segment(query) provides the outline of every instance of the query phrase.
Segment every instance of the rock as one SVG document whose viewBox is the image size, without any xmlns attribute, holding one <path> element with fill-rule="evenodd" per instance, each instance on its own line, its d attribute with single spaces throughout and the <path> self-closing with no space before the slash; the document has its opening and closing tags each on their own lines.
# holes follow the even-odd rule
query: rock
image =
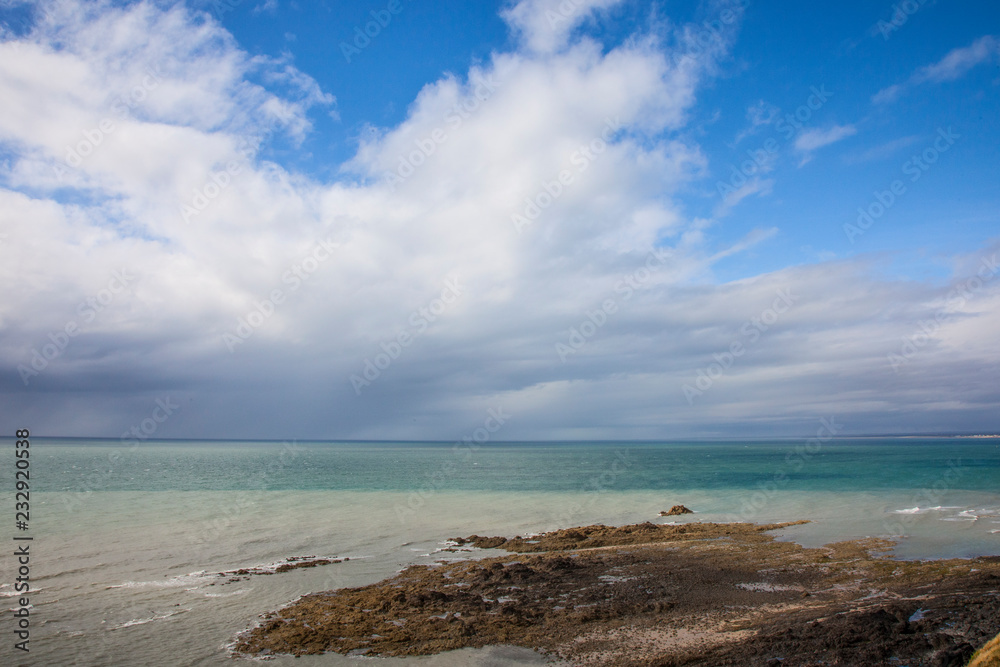
<svg viewBox="0 0 1000 667">
<path fill-rule="evenodd" d="M 968 664 L 970 659 L 975 652 L 975 648 L 970 644 L 966 642 L 962 642 L 957 645 L 944 650 L 934 656 L 931 664 L 935 667 L 962 667 Z"/>
<path fill-rule="evenodd" d="M 695 513 L 693 511 L 683 505 L 675 505 L 668 511 L 662 511 L 658 514 L 661 516 L 672 516 L 679 515 Z"/>
<path fill-rule="evenodd" d="M 490 537 L 486 537 L 477 535 L 473 535 L 467 538 L 450 538 L 459 546 L 470 544 L 475 547 L 483 549 L 489 549 L 496 548 L 508 542 L 507 538 L 498 536 Z"/>
</svg>

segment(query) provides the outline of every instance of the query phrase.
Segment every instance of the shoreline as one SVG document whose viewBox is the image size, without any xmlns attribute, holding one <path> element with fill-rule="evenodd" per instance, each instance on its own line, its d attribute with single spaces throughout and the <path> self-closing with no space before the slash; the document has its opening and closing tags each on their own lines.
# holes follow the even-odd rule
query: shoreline
<svg viewBox="0 0 1000 667">
<path fill-rule="evenodd" d="M 813 549 L 777 539 L 769 532 L 808 522 L 799 521 L 773 524 L 647 523 L 616 527 L 598 525 L 558 530 L 526 538 L 481 537 L 453 538 L 446 551 L 463 557 L 408 567 L 395 576 L 372 585 L 305 595 L 278 611 L 265 614 L 257 626 L 239 634 L 233 652 L 250 656 L 319 654 L 325 652 L 373 656 L 429 655 L 457 649 L 506 644 L 534 649 L 552 658 L 583 665 L 808 665 L 819 659 L 850 664 L 889 665 L 894 657 L 915 665 L 965 666 L 974 651 L 1000 632 L 1000 556 L 926 561 L 896 560 L 890 555 L 895 543 L 873 538 L 836 543 Z M 506 550 L 510 555 L 487 556 L 484 548 Z"/>
</svg>

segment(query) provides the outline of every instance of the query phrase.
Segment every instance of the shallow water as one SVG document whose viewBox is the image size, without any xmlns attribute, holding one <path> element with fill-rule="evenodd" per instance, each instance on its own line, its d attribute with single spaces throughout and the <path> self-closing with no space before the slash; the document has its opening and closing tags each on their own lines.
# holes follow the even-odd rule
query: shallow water
<svg viewBox="0 0 1000 667">
<path fill-rule="evenodd" d="M 451 446 L 228 443 L 157 443 L 132 450 L 105 442 L 32 444 L 32 665 L 145 664 L 231 664 L 226 646 L 259 616 L 309 592 L 376 582 L 408 565 L 457 555 L 438 552 L 447 538 L 472 534 L 523 534 L 588 523 L 810 519 L 812 523 L 783 530 L 779 536 L 810 546 L 870 535 L 896 538 L 899 558 L 933 558 L 1000 553 L 1000 449 L 991 441 L 925 441 L 827 442 L 807 458 L 803 443 L 583 444 L 538 447 L 493 445 L 473 450 Z M 538 662 L 529 652 L 505 647 L 422 658 L 385 661 L 329 655 L 295 661 L 302 664 L 511 665 Z M 305 555 L 347 557 L 350 561 L 230 583 L 216 573 Z M 2 559 L 0 595 L 13 607 L 13 559 Z M 679 502 L 697 511 L 691 516 L 658 518 L 657 513 Z M 9 637 L 0 646 L 0 663 L 17 664 Z M 9 503 L 9 469 L 0 482 Z"/>
</svg>

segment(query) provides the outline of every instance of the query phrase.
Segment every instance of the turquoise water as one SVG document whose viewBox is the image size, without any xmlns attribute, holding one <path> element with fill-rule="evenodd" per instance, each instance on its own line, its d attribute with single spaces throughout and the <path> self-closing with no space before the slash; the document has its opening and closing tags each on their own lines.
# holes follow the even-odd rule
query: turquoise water
<svg viewBox="0 0 1000 667">
<path fill-rule="evenodd" d="M 540 443 L 498 444 L 155 442 L 129 448 L 116 441 L 34 439 L 31 448 L 32 646 L 30 665 L 234 665 L 226 647 L 262 614 L 309 592 L 374 583 L 409 565 L 456 557 L 443 550 L 447 538 L 473 534 L 519 535 L 590 523 L 811 520 L 808 524 L 779 531 L 778 537 L 811 546 L 870 535 L 894 539 L 898 558 L 937 558 L 1000 554 L 1000 441 L 985 439 L 911 439 L 682 443 Z M 365 659 L 366 664 L 434 667 L 539 664 L 530 652 L 492 648 L 420 658 L 391 660 Z M 291 556 L 349 557 L 341 564 L 254 578 L 220 587 L 217 573 L 238 568 L 273 565 Z M 278 658 L 274 665 L 358 665 L 358 658 L 330 655 L 300 659 Z M 0 599 L 13 605 L 13 558 L 0 559 Z M 12 465 L 0 465 L 0 501 L 13 510 Z M 661 518 L 658 513 L 676 503 L 687 504 L 696 514 Z M 9 641 L 0 643 L 0 664 L 19 664 Z M 0 534 L 11 545 L 12 520 Z M 14 456 L 9 439 L 0 450 Z"/>
<path fill-rule="evenodd" d="M 757 443 L 530 443 L 477 445 L 473 443 L 315 443 L 159 442 L 130 447 L 99 441 L 34 441 L 32 464 L 37 491 L 179 491 L 244 489 L 408 491 L 431 487 L 438 490 L 527 491 L 574 491 L 598 485 L 619 490 L 751 489 L 773 484 L 789 491 L 860 491 L 931 488 L 946 476 L 950 487 L 994 492 L 1000 488 L 1000 444 L 991 439 L 855 439 L 809 444 L 804 441 Z"/>
</svg>

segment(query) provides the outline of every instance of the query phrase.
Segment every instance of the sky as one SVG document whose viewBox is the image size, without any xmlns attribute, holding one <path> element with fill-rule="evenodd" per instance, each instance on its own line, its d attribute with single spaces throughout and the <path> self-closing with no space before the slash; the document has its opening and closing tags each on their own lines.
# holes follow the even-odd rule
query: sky
<svg viewBox="0 0 1000 667">
<path fill-rule="evenodd" d="M 0 418 L 7 428 L 63 437 L 396 440 L 607 440 L 803 436 L 825 428 L 838 435 L 1000 433 L 1000 159 L 1000 6 L 991 1 L 828 2 L 571 0 L 314 2 L 278 0 L 144 2 L 0 0 Z"/>
</svg>

